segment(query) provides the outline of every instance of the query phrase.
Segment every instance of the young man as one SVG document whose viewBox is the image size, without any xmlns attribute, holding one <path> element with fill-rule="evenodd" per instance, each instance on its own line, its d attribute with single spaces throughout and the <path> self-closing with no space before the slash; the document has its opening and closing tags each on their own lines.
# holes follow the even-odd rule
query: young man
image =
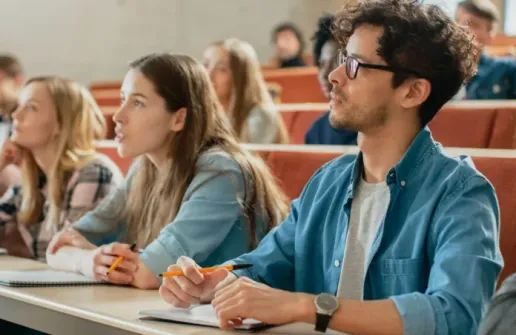
<svg viewBox="0 0 516 335">
<path fill-rule="evenodd" d="M 220 318 L 221 328 L 232 328 L 231 319 L 254 318 L 270 324 L 311 323 L 322 332 L 329 328 L 349 334 L 475 334 L 486 302 L 492 295 L 503 263 L 499 247 L 499 210 L 494 188 L 474 167 L 468 157 L 452 158 L 445 155 L 441 146 L 434 142 L 426 125 L 475 71 L 479 52 L 466 29 L 451 21 L 441 9 L 422 5 L 414 0 L 358 0 L 348 3 L 336 16 L 334 36 L 343 49 L 340 65 L 329 75 L 332 84 L 330 121 L 334 127 L 357 130 L 360 150 L 359 156 L 346 155 L 326 164 L 309 181 L 299 198 L 292 203 L 291 213 L 285 221 L 270 233 L 255 250 L 232 261 L 237 264 L 250 263 L 251 268 L 230 273 L 224 270 L 202 275 L 191 259 L 183 258 L 169 270 L 183 269 L 185 276 L 165 279 L 160 290 L 163 299 L 175 306 L 184 307 L 202 301 L 211 301 Z"/>
<path fill-rule="evenodd" d="M 278 67 L 282 68 L 303 67 L 307 65 L 303 59 L 303 54 L 305 45 L 302 33 L 293 23 L 287 22 L 279 25 L 273 30 L 272 38 L 275 48 L 275 58 L 278 63 Z"/>
<path fill-rule="evenodd" d="M 331 26 L 334 16 L 327 14 L 319 18 L 318 29 L 314 35 L 313 57 L 319 69 L 318 79 L 322 90 L 329 101 L 332 87 L 328 77 L 331 72 L 338 66 L 338 51 L 339 47 L 331 32 Z M 337 129 L 331 126 L 329 119 L 330 112 L 326 112 L 318 119 L 313 124 L 305 136 L 305 144 L 333 145 L 356 145 L 357 136 L 356 132 L 343 129 Z"/>
<path fill-rule="evenodd" d="M 478 65 L 478 73 L 466 86 L 466 99 L 516 99 L 516 60 L 509 58 L 491 58 L 482 52 Z M 456 14 L 456 19 L 459 24 L 468 26 L 479 44 L 484 47 L 490 44 L 495 32 L 495 26 L 499 21 L 499 14 L 495 5 L 489 0 L 464 0 L 459 3 Z"/>
</svg>

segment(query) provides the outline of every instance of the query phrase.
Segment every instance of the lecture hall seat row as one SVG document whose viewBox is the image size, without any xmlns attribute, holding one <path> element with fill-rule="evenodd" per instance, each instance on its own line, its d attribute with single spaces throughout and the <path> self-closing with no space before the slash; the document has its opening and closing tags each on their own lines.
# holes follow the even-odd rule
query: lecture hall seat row
<svg viewBox="0 0 516 335">
<path fill-rule="evenodd" d="M 479 148 L 507 149 L 516 148 L 516 100 L 507 100 L 505 101 L 475 101 L 453 102 L 445 105 L 429 125 L 435 139 L 446 147 Z M 305 135 L 315 120 L 328 110 L 328 104 L 290 104 L 279 106 L 290 137 L 290 144 L 303 144 Z"/>
<path fill-rule="evenodd" d="M 436 140 L 446 147 L 507 149 L 516 148 L 516 100 L 512 101 L 492 101 L 454 102 L 446 105 L 429 125 Z M 285 104 L 278 106 L 288 131 L 291 144 L 303 144 L 305 135 L 314 121 L 328 109 L 328 104 Z M 108 130 L 106 138 L 110 139 L 114 138 L 114 123 L 111 117 L 118 107 L 103 107 L 103 112 L 105 116 Z"/>
<path fill-rule="evenodd" d="M 464 154 L 471 156 L 478 170 L 488 178 L 495 188 L 499 202 L 501 215 L 501 227 L 500 236 L 502 253 L 504 257 L 505 266 L 501 276 L 501 280 L 510 274 L 516 272 L 516 178 L 513 177 L 516 170 L 516 152 L 512 150 L 478 149 L 445 148 L 446 152 L 453 156 Z M 314 146 L 292 145 L 258 145 L 246 144 L 245 147 L 259 155 L 265 160 L 285 191 L 290 200 L 299 196 L 304 186 L 317 169 L 327 162 L 343 154 L 352 154 L 358 152 L 358 148 L 354 146 Z M 127 172 L 132 160 L 120 158 L 112 141 L 104 141 L 99 144 L 99 150 L 112 158 L 120 167 L 123 172 Z"/>
<path fill-rule="evenodd" d="M 303 67 L 305 68 L 277 69 L 264 70 L 263 72 L 266 83 L 274 87 L 278 87 L 278 94 L 277 101 L 284 103 L 322 102 L 327 101 L 322 92 L 317 79 L 318 67 Z M 107 81 L 103 82 L 93 83 L 90 87 L 93 96 L 100 106 L 118 106 L 120 103 L 120 93 L 121 81 Z"/>
</svg>

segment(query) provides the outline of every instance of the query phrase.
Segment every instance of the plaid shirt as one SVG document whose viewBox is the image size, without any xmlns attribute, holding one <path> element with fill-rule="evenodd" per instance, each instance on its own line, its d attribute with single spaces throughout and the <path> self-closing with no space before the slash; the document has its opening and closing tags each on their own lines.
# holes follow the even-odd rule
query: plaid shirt
<svg viewBox="0 0 516 335">
<path fill-rule="evenodd" d="M 6 247 L 13 250 L 12 254 L 20 254 L 19 250 L 28 249 L 21 255 L 30 256 L 41 261 L 45 261 L 47 247 L 53 236 L 58 232 L 77 220 L 87 212 L 95 208 L 101 200 L 117 187 L 123 181 L 123 176 L 117 166 L 108 158 L 102 155 L 97 155 L 91 162 L 79 169 L 69 174 L 66 178 L 67 182 L 59 220 L 56 225 L 47 219 L 51 204 L 46 193 L 46 181 L 43 174 L 40 179 L 39 188 L 44 200 L 42 215 L 37 223 L 26 225 L 17 223 L 16 219 L 22 198 L 22 190 L 20 185 L 14 186 L 3 196 L 3 200 L 0 204 L 0 246 Z M 12 230 L 17 228 L 21 237 L 18 241 L 3 241 L 5 232 L 9 229 L 10 225 Z"/>
</svg>

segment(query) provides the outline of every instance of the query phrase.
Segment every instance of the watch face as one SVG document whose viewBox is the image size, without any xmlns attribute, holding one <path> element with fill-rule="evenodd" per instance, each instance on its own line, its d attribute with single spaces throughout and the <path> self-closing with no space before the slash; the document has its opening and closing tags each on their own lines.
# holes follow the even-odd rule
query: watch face
<svg viewBox="0 0 516 335">
<path fill-rule="evenodd" d="M 329 312 L 332 312 L 338 308 L 338 300 L 334 296 L 327 294 L 323 293 L 323 294 L 318 295 L 316 299 L 316 304 L 321 310 Z"/>
</svg>

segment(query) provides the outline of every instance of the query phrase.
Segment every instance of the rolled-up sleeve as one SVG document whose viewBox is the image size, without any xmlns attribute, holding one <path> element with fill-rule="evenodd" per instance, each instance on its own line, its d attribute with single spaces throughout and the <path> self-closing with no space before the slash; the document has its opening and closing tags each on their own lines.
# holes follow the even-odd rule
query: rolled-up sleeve
<svg viewBox="0 0 516 335">
<path fill-rule="evenodd" d="M 228 158 L 222 158 L 224 167 L 216 164 L 212 168 L 200 169 L 191 182 L 187 190 L 182 204 L 174 220 L 164 227 L 157 239 L 148 245 L 140 255 L 143 262 L 153 273 L 158 274 L 166 270 L 168 266 L 175 263 L 180 256 L 187 256 L 200 263 L 208 258 L 212 252 L 218 248 L 224 241 L 233 227 L 238 223 L 243 211 L 240 202 L 244 198 L 245 190 L 244 178 L 236 163 Z"/>
<path fill-rule="evenodd" d="M 428 285 L 425 293 L 412 293 L 391 297 L 397 307 L 403 321 L 405 334 L 431 335 L 438 334 L 475 334 L 487 303 L 494 292 L 498 277 L 503 266 L 503 262 L 499 246 L 499 209 L 493 187 L 482 177 L 474 176 L 446 198 L 441 201 L 441 205 L 437 208 L 433 225 L 429 235 L 428 253 L 433 255 Z"/>
</svg>

